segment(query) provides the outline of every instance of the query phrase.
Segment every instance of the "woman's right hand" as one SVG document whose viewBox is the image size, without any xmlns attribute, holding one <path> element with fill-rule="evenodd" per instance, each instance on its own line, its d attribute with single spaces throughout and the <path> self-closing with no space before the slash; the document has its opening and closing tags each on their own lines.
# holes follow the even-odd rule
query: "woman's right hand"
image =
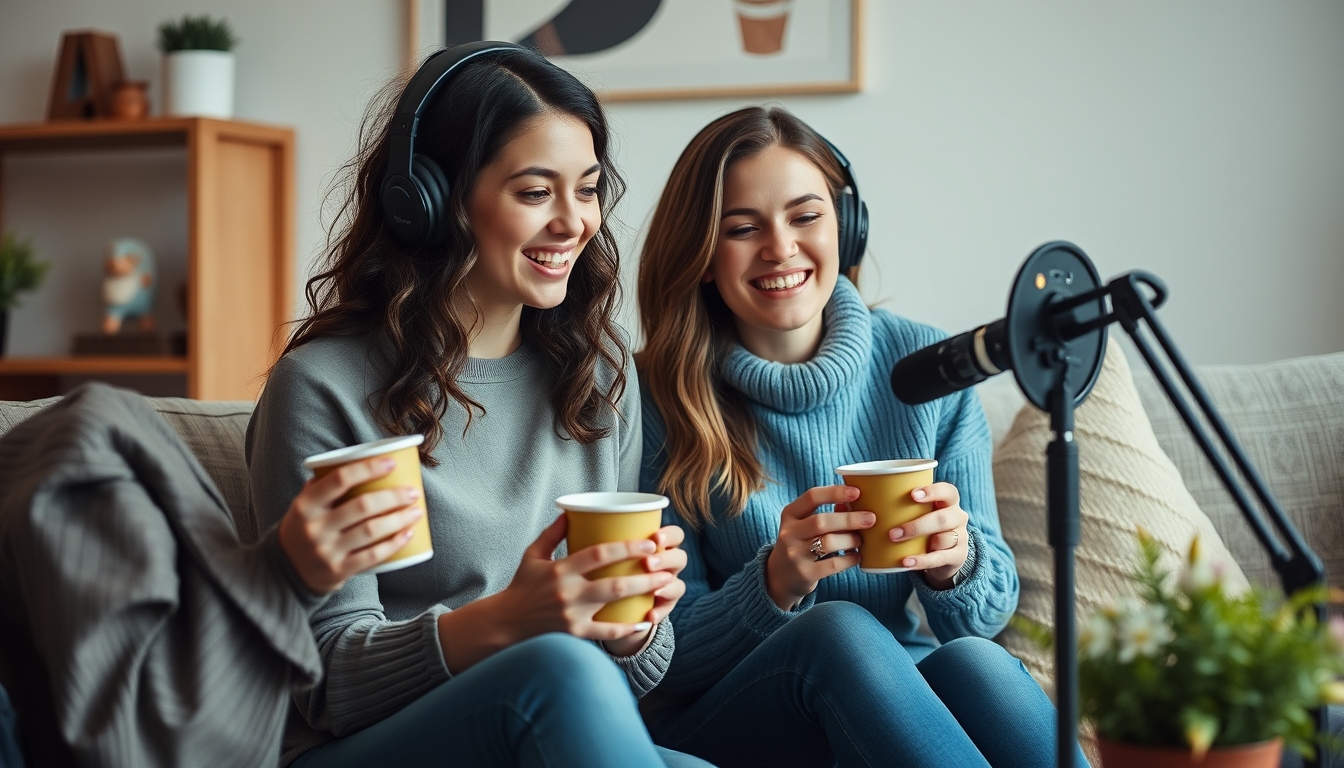
<svg viewBox="0 0 1344 768">
<path fill-rule="evenodd" d="M 279 544 L 304 584 L 314 593 L 324 595 L 338 590 L 347 579 L 384 561 L 411 539 L 411 526 L 423 513 L 423 504 L 407 508 L 419 498 L 419 490 L 409 487 L 368 492 L 338 505 L 339 499 L 354 487 L 388 475 L 395 466 L 393 459 L 378 457 L 345 465 L 321 477 L 309 480 L 293 501 L 279 525 Z"/>
<path fill-rule="evenodd" d="M 766 562 L 766 586 L 770 597 L 781 610 L 789 610 L 814 590 L 821 579 L 857 565 L 860 559 L 856 551 L 862 540 L 856 531 L 874 526 L 876 518 L 871 512 L 853 511 L 816 514 L 817 507 L 829 504 L 845 504 L 859 499 L 859 490 L 845 485 L 814 487 L 782 509 L 779 536 Z M 820 538 L 822 553 L 829 554 L 843 551 L 847 553 L 819 559 L 812 546 Z"/>
<path fill-rule="evenodd" d="M 558 561 L 550 558 L 567 533 L 567 517 L 561 514 L 527 549 L 510 585 L 492 598 L 500 620 L 510 625 L 516 641 L 548 632 L 563 632 L 587 639 L 607 641 L 618 640 L 650 628 L 646 625 L 594 621 L 594 616 L 606 603 L 625 597 L 653 592 L 671 583 L 677 577 L 666 571 L 590 580 L 585 575 L 604 566 L 627 560 L 655 554 L 656 544 L 647 539 L 599 544 L 575 552 Z"/>
</svg>

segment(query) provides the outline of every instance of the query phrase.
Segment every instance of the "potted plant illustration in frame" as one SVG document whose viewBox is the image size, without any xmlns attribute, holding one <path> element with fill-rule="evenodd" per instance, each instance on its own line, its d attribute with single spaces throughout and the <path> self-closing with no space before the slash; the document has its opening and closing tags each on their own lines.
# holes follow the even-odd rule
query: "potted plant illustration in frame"
<svg viewBox="0 0 1344 768">
<path fill-rule="evenodd" d="M 1333 596 L 1324 587 L 1303 590 L 1284 599 L 1256 589 L 1233 595 L 1223 588 L 1220 564 L 1209 561 L 1195 538 L 1178 579 L 1159 567 L 1160 548 L 1146 532 L 1139 530 L 1138 596 L 1126 598 L 1086 620 L 1079 635 L 1079 691 L 1082 717 L 1096 728 L 1103 768 L 1200 766 L 1204 768 L 1277 768 L 1284 745 L 1310 756 L 1318 749 L 1310 712 L 1315 708 L 1344 701 L 1344 628 L 1336 621 L 1324 625 L 1317 621 L 1313 606 Z"/>
<path fill-rule="evenodd" d="M 30 239 L 21 239 L 12 233 L 6 233 L 0 240 L 0 357 L 6 353 L 9 311 L 18 306 L 19 294 L 34 290 L 39 286 L 49 264 L 37 261 L 34 257 L 34 249 Z"/>
<path fill-rule="evenodd" d="M 158 44 L 163 56 L 163 95 L 164 113 L 168 115 L 230 118 L 233 114 L 235 64 L 233 50 L 239 41 L 227 21 L 204 15 L 199 16 L 185 15 L 180 19 L 163 22 L 158 29 Z"/>
</svg>

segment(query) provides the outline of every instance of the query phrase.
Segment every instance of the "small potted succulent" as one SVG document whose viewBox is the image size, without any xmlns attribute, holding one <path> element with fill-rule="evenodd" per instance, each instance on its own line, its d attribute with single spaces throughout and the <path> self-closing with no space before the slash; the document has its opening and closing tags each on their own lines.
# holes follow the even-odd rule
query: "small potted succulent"
<svg viewBox="0 0 1344 768">
<path fill-rule="evenodd" d="M 234 74 L 234 48 L 239 41 L 227 21 L 204 15 L 199 16 L 185 15 L 180 19 L 163 22 L 158 29 L 158 46 L 163 55 L 163 95 L 164 113 L 168 115 L 230 118 L 233 114 Z"/>
<path fill-rule="evenodd" d="M 1139 533 L 1140 563 L 1134 576 L 1139 594 L 1096 614 L 1084 623 L 1079 634 L 1079 683 L 1081 715 L 1096 728 L 1104 768 L 1187 766 L 1236 766 L 1277 768 L 1284 744 L 1310 756 L 1317 747 L 1309 711 L 1327 704 L 1344 702 L 1344 626 L 1318 623 L 1313 606 L 1334 596 L 1323 588 L 1303 590 L 1283 600 L 1258 590 L 1231 595 L 1223 587 L 1220 564 L 1209 561 L 1195 538 L 1180 576 L 1174 579 L 1159 566 L 1160 548 L 1142 529 Z"/>
<path fill-rule="evenodd" d="M 34 290 L 39 286 L 49 264 L 37 261 L 34 257 L 34 249 L 30 239 L 21 239 L 12 233 L 6 233 L 0 240 L 0 357 L 5 354 L 9 311 L 19 305 L 18 297 L 21 293 Z"/>
</svg>

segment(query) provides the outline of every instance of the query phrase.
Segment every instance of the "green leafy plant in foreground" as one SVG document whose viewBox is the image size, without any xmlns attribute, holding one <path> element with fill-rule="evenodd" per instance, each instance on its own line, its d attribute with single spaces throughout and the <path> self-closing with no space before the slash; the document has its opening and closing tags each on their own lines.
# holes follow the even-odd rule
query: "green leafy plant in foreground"
<svg viewBox="0 0 1344 768">
<path fill-rule="evenodd" d="M 206 50 L 231 51 L 239 42 L 228 22 L 223 19 L 215 19 L 207 15 L 195 16 L 187 14 L 179 20 L 164 21 L 158 28 L 158 46 L 161 52 L 166 53 L 185 50 Z"/>
<path fill-rule="evenodd" d="M 6 233 L 0 240 L 0 312 L 18 307 L 18 294 L 37 289 L 50 264 L 37 261 L 34 257 L 35 250 L 30 239 L 20 239 L 12 233 Z"/>
<path fill-rule="evenodd" d="M 1087 619 L 1079 631 L 1079 683 L 1081 715 L 1094 724 L 1099 735 L 1111 741 L 1141 745 L 1188 746 L 1199 760 L 1210 747 L 1250 744 L 1281 736 L 1285 744 L 1307 755 L 1314 754 L 1314 726 L 1308 711 L 1325 704 L 1344 702 L 1344 630 L 1337 621 L 1328 626 L 1318 622 L 1313 606 L 1331 598 L 1325 587 L 1305 589 L 1284 600 L 1258 589 L 1234 596 L 1224 589 L 1220 563 L 1211 563 L 1195 538 L 1178 580 L 1159 567 L 1160 547 L 1144 530 L 1138 531 L 1140 562 L 1134 578 L 1139 588 L 1137 598 L 1127 598 Z"/>
</svg>

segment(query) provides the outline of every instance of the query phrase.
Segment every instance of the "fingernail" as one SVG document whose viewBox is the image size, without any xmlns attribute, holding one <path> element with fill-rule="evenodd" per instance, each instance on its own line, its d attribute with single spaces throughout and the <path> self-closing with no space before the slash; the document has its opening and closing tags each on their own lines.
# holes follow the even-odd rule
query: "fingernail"
<svg viewBox="0 0 1344 768">
<path fill-rule="evenodd" d="M 904 534 L 902 528 L 893 528 L 890 532 L 890 537 L 892 541 L 898 541 L 902 538 Z"/>
<path fill-rule="evenodd" d="M 845 493 L 845 497 L 851 500 L 859 498 L 860 493 L 858 489 L 851 487 L 847 487 Z"/>
<path fill-rule="evenodd" d="M 407 497 L 412 500 L 418 499 L 421 494 L 418 488 L 409 488 L 407 491 Z"/>
<path fill-rule="evenodd" d="M 408 529 L 403 531 L 400 535 L 403 540 L 409 540 L 413 535 L 415 531 Z"/>
<path fill-rule="evenodd" d="M 924 499 L 926 495 L 925 491 L 922 489 L 917 489 L 912 492 L 912 496 L 915 500 L 919 501 Z"/>
<path fill-rule="evenodd" d="M 652 553 L 656 551 L 656 546 L 654 542 L 649 540 L 643 540 L 638 543 L 637 548 L 639 552 L 646 553 Z"/>
<path fill-rule="evenodd" d="M 916 560 L 913 558 L 905 558 L 903 561 L 903 566 L 908 567 L 912 567 L 916 565 Z"/>
<path fill-rule="evenodd" d="M 396 467 L 396 460 L 389 458 L 384 458 L 380 463 L 381 468 L 386 470 L 390 470 Z"/>
<path fill-rule="evenodd" d="M 656 570 L 661 563 L 661 558 L 655 555 L 656 556 L 649 557 L 646 562 L 647 566 L 650 570 Z"/>
<path fill-rule="evenodd" d="M 641 632 L 649 630 L 652 626 L 652 623 L 648 622 L 639 622 L 641 623 L 634 624 L 633 628 L 635 632 Z"/>
<path fill-rule="evenodd" d="M 870 513 L 865 513 L 860 516 L 860 524 L 866 527 L 875 524 L 876 519 L 874 514 Z"/>
</svg>

